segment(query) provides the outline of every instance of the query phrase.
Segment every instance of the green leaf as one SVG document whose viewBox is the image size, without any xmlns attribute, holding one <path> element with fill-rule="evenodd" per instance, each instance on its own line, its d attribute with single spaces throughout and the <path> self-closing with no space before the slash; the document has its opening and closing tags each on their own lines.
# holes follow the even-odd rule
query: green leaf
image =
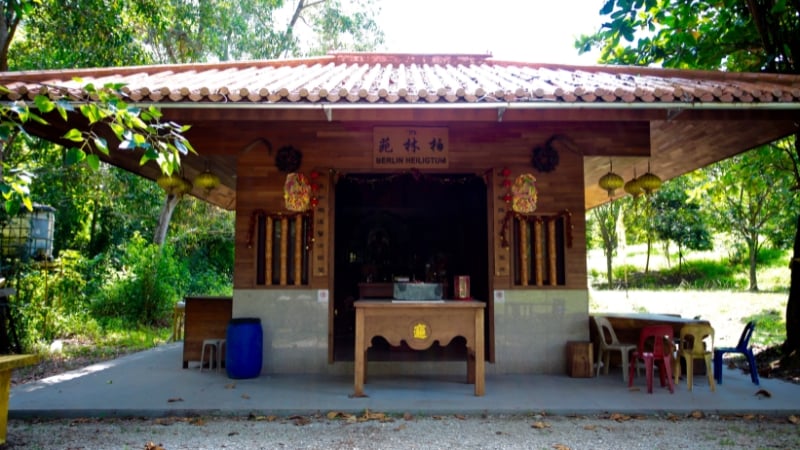
<svg viewBox="0 0 800 450">
<path fill-rule="evenodd" d="M 29 195 L 26 195 L 21 198 L 23 203 L 28 211 L 32 211 L 33 209 L 32 201 Z"/>
<path fill-rule="evenodd" d="M 80 131 L 74 128 L 69 130 L 66 134 L 62 136 L 62 138 L 75 142 L 83 142 L 84 140 L 83 136 Z"/>
<path fill-rule="evenodd" d="M 101 137 L 95 137 L 93 140 L 96 149 L 106 155 L 110 154 L 109 153 L 109 150 L 106 139 L 105 139 Z"/>
<path fill-rule="evenodd" d="M 157 160 L 159 156 L 158 152 L 151 148 L 146 150 L 145 151 L 140 159 L 139 164 L 142 165 L 146 164 L 148 162 L 153 160 Z"/>
<path fill-rule="evenodd" d="M 99 170 L 100 166 L 100 160 L 99 156 L 94 154 L 91 154 L 86 157 L 87 164 L 91 169 L 95 171 Z"/>
<path fill-rule="evenodd" d="M 88 119 L 90 124 L 96 123 L 101 120 L 104 116 L 97 104 L 93 103 L 89 103 L 80 106 L 80 110 L 83 115 Z"/>
<path fill-rule="evenodd" d="M 47 97 L 40 94 L 35 96 L 34 102 L 38 110 L 42 113 L 47 113 L 53 110 L 55 106 L 54 102 Z"/>
<path fill-rule="evenodd" d="M 65 164 L 69 166 L 72 165 L 77 164 L 83 161 L 86 157 L 86 153 L 82 150 L 76 147 L 72 147 L 67 150 L 65 161 Z"/>
</svg>

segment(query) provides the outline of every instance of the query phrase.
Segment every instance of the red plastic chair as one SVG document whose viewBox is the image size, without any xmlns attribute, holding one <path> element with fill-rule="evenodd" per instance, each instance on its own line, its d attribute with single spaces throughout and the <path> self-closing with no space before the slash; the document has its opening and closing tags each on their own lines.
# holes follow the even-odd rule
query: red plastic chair
<svg viewBox="0 0 800 450">
<path fill-rule="evenodd" d="M 674 394 L 674 386 L 672 376 L 674 341 L 673 327 L 667 325 L 653 325 L 642 328 L 637 349 L 633 352 L 629 368 L 629 387 L 632 387 L 636 366 L 639 360 L 644 361 L 648 393 L 653 393 L 653 368 L 658 364 L 661 386 L 668 385 L 670 392 Z"/>
</svg>

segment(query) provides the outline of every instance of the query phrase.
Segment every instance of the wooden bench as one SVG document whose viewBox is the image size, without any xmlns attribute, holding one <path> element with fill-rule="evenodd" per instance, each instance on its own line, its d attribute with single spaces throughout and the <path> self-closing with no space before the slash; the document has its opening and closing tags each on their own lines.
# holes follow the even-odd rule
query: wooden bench
<svg viewBox="0 0 800 450">
<path fill-rule="evenodd" d="M 0 445 L 6 444 L 8 411 L 10 389 L 11 375 L 13 369 L 38 364 L 40 359 L 38 355 L 26 354 L 18 355 L 0 355 L 0 399 L 2 402 L 0 409 Z"/>
</svg>

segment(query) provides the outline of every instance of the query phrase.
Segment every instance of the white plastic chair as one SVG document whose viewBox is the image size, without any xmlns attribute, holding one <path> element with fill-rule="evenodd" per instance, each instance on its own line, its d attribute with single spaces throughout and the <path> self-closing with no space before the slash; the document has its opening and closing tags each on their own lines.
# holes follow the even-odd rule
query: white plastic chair
<svg viewBox="0 0 800 450">
<path fill-rule="evenodd" d="M 610 353 L 616 351 L 621 352 L 622 373 L 623 381 L 627 383 L 628 379 L 629 356 L 632 351 L 636 350 L 637 344 L 627 344 L 619 342 L 611 324 L 606 317 L 600 316 L 592 316 L 598 332 L 599 338 L 599 348 L 597 358 L 597 376 L 599 376 L 601 366 L 603 367 L 605 375 L 609 373 L 610 359 Z"/>
</svg>

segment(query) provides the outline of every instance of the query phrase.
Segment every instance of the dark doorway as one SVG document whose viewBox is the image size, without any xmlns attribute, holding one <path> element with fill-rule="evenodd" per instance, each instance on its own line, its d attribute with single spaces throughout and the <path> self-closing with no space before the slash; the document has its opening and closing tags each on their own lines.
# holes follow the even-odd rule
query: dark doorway
<svg viewBox="0 0 800 450">
<path fill-rule="evenodd" d="M 444 298 L 452 298 L 453 276 L 470 275 L 472 297 L 485 301 L 489 296 L 488 273 L 487 186 L 483 177 L 472 174 L 411 174 L 360 174 L 341 177 L 335 187 L 335 207 L 334 360 L 347 362 L 353 358 L 355 312 L 352 303 L 360 297 L 359 283 L 370 283 L 370 287 L 389 286 L 395 277 L 406 277 L 411 280 L 444 283 Z M 377 337 L 367 357 L 371 360 L 394 360 L 461 359 L 465 357 L 463 339 L 456 339 L 444 348 L 436 345 L 423 353 L 403 348 L 393 348 Z"/>
</svg>

